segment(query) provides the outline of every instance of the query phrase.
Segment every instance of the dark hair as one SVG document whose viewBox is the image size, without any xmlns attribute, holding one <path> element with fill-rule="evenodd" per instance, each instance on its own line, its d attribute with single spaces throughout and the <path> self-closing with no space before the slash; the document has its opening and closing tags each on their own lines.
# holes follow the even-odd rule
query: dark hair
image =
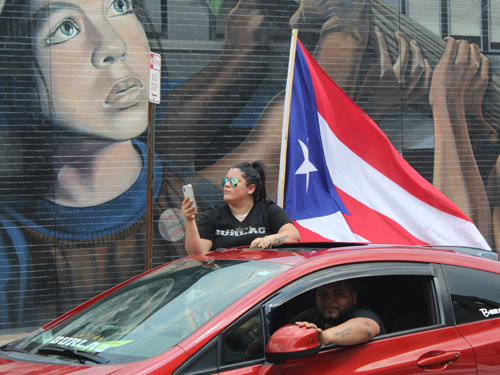
<svg viewBox="0 0 500 375">
<path fill-rule="evenodd" d="M 348 279 L 344 279 L 346 280 L 339 280 L 334 282 L 330 282 L 317 287 L 316 289 L 316 293 L 317 292 L 319 288 L 325 285 L 327 285 L 335 283 L 343 282 L 345 286 L 349 289 L 350 292 L 353 292 L 357 290 L 357 287 L 353 281 L 354 280 Z"/>
<path fill-rule="evenodd" d="M 254 184 L 256 188 L 253 195 L 254 202 L 259 201 L 264 201 L 267 197 L 266 189 L 265 184 L 266 180 L 265 171 L 265 164 L 259 161 L 255 161 L 251 163 L 247 162 L 243 162 L 238 164 L 233 167 L 239 169 L 249 185 Z"/>
<path fill-rule="evenodd" d="M 0 15 L 0 84 L 3 88 L 0 94 L 7 108 L 3 115 L 8 127 L 9 142 L 23 150 L 22 168 L 8 180 L 2 183 L 21 194 L 42 194 L 49 190 L 53 184 L 54 174 L 51 167 L 52 155 L 51 122 L 43 116 L 39 104 L 34 71 L 36 61 L 32 46 L 32 37 L 37 26 L 35 21 L 29 18 L 30 0 L 6 0 Z"/>
</svg>

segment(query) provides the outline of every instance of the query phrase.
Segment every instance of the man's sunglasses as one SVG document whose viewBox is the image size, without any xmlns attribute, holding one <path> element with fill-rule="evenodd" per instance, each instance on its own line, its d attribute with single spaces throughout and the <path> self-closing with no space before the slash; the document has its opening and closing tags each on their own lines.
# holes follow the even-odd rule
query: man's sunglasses
<svg viewBox="0 0 500 375">
<path fill-rule="evenodd" d="M 223 178 L 222 179 L 222 184 L 223 188 L 227 183 L 229 180 L 229 182 L 232 187 L 236 187 L 238 185 L 239 181 L 238 179 L 234 177 L 229 179 L 230 178 L 225 177 Z"/>
</svg>

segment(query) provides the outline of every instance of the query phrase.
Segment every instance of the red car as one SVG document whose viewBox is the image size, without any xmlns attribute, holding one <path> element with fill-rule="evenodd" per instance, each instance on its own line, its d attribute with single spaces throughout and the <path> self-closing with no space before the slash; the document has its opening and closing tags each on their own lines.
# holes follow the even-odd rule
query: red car
<svg viewBox="0 0 500 375">
<path fill-rule="evenodd" d="M 300 244 L 276 250 L 233 249 L 213 252 L 204 257 L 188 257 L 170 263 L 134 278 L 100 295 L 23 338 L 3 346 L 0 350 L 0 374 L 93 374 L 228 374 L 402 374 L 406 375 L 433 372 L 456 374 L 500 374 L 500 264 L 495 253 L 471 249 L 398 246 L 319 244 Z M 367 343 L 346 347 L 329 345 L 320 347 L 316 331 L 288 324 L 296 314 L 314 306 L 315 290 L 319 285 L 348 279 L 356 285 L 359 301 L 377 312 L 384 322 L 386 332 Z"/>
</svg>

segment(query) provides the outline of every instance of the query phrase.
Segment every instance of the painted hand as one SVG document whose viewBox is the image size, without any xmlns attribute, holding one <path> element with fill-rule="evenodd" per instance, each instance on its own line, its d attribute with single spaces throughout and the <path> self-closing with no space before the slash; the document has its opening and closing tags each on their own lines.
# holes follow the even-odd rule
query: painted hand
<svg viewBox="0 0 500 375">
<path fill-rule="evenodd" d="M 226 40 L 225 47 L 228 46 L 246 49 L 261 46 L 264 48 L 268 47 L 270 30 L 266 14 L 264 14 L 262 4 L 256 0 L 240 0 L 238 4 L 230 11 L 226 23 Z"/>
<path fill-rule="evenodd" d="M 404 104 L 410 103 L 426 94 L 429 90 L 432 70 L 427 60 L 423 58 L 416 41 L 412 40 L 409 44 L 399 31 L 394 33 L 399 49 L 399 53 L 396 63 L 392 64 L 385 38 L 379 28 L 375 26 L 374 34 L 378 55 L 378 59 L 375 65 L 370 69 L 365 77 L 361 88 L 356 99 L 357 104 L 377 123 L 388 114 Z M 408 66 L 410 50 L 412 55 L 411 67 Z"/>
<path fill-rule="evenodd" d="M 295 29 L 325 33 L 329 31 L 341 30 L 358 28 L 363 23 L 368 24 L 369 1 L 365 0 L 302 0 L 300 7 L 290 20 L 290 28 Z"/>
<path fill-rule="evenodd" d="M 470 54 L 475 56 L 471 60 L 476 61 L 480 64 L 480 68 L 475 73 L 469 85 L 465 91 L 464 104 L 466 117 L 469 130 L 482 135 L 492 143 L 496 143 L 498 139 L 497 131 L 485 119 L 482 112 L 482 103 L 485 91 L 489 82 L 489 72 L 490 60 L 480 53 L 480 49 L 477 45 L 473 44 L 470 47 Z"/>
</svg>

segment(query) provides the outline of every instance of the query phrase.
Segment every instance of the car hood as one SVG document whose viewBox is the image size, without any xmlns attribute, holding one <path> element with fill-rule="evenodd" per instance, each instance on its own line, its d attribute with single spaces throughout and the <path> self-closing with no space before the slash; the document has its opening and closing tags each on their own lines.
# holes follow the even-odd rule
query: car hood
<svg viewBox="0 0 500 375">
<path fill-rule="evenodd" d="M 34 362 L 25 362 L 9 360 L 9 359 L 0 358 L 0 374 L 32 375 L 54 375 L 77 374 L 85 375 L 89 374 L 96 375 L 107 375 L 112 374 L 126 366 L 127 365 L 95 366 L 78 366 L 42 363 Z"/>
<path fill-rule="evenodd" d="M 2 352 L 0 352 L 0 374 L 31 375 L 64 375 L 68 374 L 79 375 L 108 375 L 112 374 L 119 375 L 143 375 L 151 373 L 161 368 L 164 373 L 169 373 L 177 367 L 189 357 L 185 351 L 177 345 L 158 356 L 142 361 L 125 364 L 103 365 L 99 365 L 91 366 L 66 364 L 62 362 L 53 363 L 33 362 L 33 356 L 29 356 L 22 353 L 8 352 L 12 359 L 6 358 Z M 44 356 L 41 360 L 46 360 Z"/>
</svg>

